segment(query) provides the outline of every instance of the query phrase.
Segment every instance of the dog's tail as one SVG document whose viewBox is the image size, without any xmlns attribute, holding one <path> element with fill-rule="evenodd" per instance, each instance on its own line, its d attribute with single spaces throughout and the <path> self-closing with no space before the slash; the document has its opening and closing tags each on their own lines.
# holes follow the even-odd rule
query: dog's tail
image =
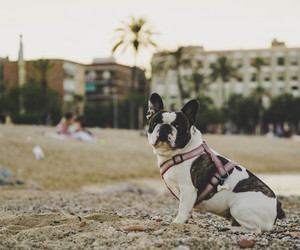
<svg viewBox="0 0 300 250">
<path fill-rule="evenodd" d="M 277 217 L 278 219 L 282 219 L 285 218 L 285 212 L 283 211 L 281 202 L 277 199 Z"/>
</svg>

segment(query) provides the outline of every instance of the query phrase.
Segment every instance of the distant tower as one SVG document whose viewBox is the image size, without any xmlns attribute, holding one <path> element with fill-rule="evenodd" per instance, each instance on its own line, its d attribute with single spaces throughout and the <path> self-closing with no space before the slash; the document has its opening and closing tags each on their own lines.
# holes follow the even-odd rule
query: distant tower
<svg viewBox="0 0 300 250">
<path fill-rule="evenodd" d="M 25 62 L 24 59 L 23 53 L 23 49 L 22 34 L 20 34 L 20 45 L 19 50 L 18 65 L 18 69 L 19 85 L 20 87 L 24 85 L 26 80 Z M 19 97 L 19 111 L 22 116 L 25 113 L 23 96 L 22 93 Z"/>
<path fill-rule="evenodd" d="M 22 34 L 20 34 L 20 44 L 19 49 L 18 66 L 18 70 L 19 82 L 19 86 L 23 86 L 25 84 L 26 78 L 25 64 L 23 52 L 23 45 L 22 38 Z"/>
</svg>

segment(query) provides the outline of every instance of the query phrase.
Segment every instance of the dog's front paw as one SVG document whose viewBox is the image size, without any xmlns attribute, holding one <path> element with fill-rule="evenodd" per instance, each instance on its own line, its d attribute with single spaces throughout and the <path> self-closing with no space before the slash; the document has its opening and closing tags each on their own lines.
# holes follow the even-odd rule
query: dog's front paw
<svg viewBox="0 0 300 250">
<path fill-rule="evenodd" d="M 186 222 L 188 220 L 183 218 L 178 217 L 177 216 L 173 222 L 175 223 L 179 223 L 182 224 Z"/>
</svg>

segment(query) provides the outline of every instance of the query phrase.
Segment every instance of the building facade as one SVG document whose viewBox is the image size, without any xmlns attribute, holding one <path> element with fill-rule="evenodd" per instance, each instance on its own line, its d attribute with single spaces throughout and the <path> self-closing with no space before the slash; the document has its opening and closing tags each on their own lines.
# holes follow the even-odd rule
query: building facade
<svg viewBox="0 0 300 250">
<path fill-rule="evenodd" d="M 87 65 L 60 59 L 42 59 L 30 61 L 10 61 L 3 58 L 0 63 L 0 86 L 0 94 L 7 95 L 11 88 L 21 86 L 28 83 L 38 83 L 42 81 L 42 75 L 45 74 L 47 85 L 60 93 L 63 101 L 63 110 L 75 112 L 82 114 L 84 105 L 87 104 L 93 105 L 105 101 L 109 101 L 113 99 L 122 99 L 130 94 L 132 73 L 132 67 L 127 66 L 116 63 L 115 58 L 103 58 L 95 59 L 92 64 Z M 134 91 L 138 94 L 144 94 L 148 93 L 149 83 L 146 78 L 144 71 L 136 67 L 136 74 L 134 84 Z M 48 63 L 48 68 L 44 69 L 43 64 Z M 19 80 L 24 77 L 22 81 Z"/>
<path fill-rule="evenodd" d="M 96 58 L 91 65 L 87 65 L 85 71 L 85 98 L 86 103 L 90 105 L 104 101 L 108 101 L 113 98 L 122 99 L 130 94 L 131 88 L 132 71 L 132 67 L 127 66 L 116 63 L 115 58 Z M 136 71 L 134 83 L 134 93 L 145 93 L 147 88 L 147 83 L 144 71 L 136 67 Z"/>
<path fill-rule="evenodd" d="M 21 63 L 18 61 L 9 61 L 3 62 L 1 66 L 3 75 L 2 79 L 3 95 L 7 94 L 11 88 L 21 86 L 28 83 L 39 83 L 42 79 L 42 75 L 45 73 L 47 85 L 61 94 L 61 97 L 64 102 L 63 110 L 68 110 L 72 109 L 72 111 L 81 113 L 83 108 L 83 102 L 76 102 L 76 96 L 82 96 L 83 100 L 85 93 L 85 80 L 84 76 L 85 70 L 85 65 L 69 61 L 58 59 L 39 59 L 41 60 L 28 61 Z M 49 68 L 43 71 L 39 65 L 43 61 L 48 61 Z M 24 80 L 20 81 L 20 76 L 25 75 Z M 22 69 L 20 74 L 20 65 L 24 65 L 24 69 Z"/>
<path fill-rule="evenodd" d="M 253 92 L 256 87 L 260 84 L 269 92 L 270 96 L 275 96 L 285 92 L 290 93 L 296 96 L 300 95 L 299 89 L 300 87 L 300 48 L 287 48 L 285 44 L 274 39 L 270 48 L 263 49 L 219 51 L 205 51 L 203 47 L 199 46 L 194 46 L 184 47 L 179 70 L 180 75 L 183 86 L 187 92 L 191 93 L 190 99 L 200 93 L 193 93 L 188 89 L 192 88 L 192 75 L 194 72 L 203 75 L 208 86 L 204 93 L 210 96 L 218 107 L 222 106 L 220 95 L 224 91 L 225 101 L 233 93 L 248 96 Z M 174 56 L 167 52 L 155 53 L 152 59 L 152 69 L 151 92 L 156 92 L 162 95 L 168 107 L 173 105 L 177 108 L 180 108 L 178 81 L 178 70 L 174 67 L 175 61 Z M 231 61 L 232 65 L 237 71 L 237 77 L 230 79 L 222 85 L 220 81 L 210 82 L 208 77 L 212 72 L 212 67 L 217 61 L 219 57 L 226 57 Z M 259 74 L 253 64 L 255 58 L 262 58 L 264 63 Z"/>
</svg>

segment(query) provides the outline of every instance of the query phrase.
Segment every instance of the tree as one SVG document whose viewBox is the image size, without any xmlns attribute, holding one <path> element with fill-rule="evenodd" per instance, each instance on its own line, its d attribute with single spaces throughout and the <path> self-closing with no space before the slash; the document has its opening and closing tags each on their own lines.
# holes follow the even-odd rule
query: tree
<svg viewBox="0 0 300 250">
<path fill-rule="evenodd" d="M 225 100 L 224 87 L 224 83 L 229 81 L 231 77 L 237 77 L 236 71 L 238 70 L 232 65 L 232 61 L 227 58 L 228 57 L 222 56 L 217 59 L 216 63 L 215 63 L 211 65 L 212 72 L 210 75 L 210 77 L 212 81 L 213 82 L 217 80 L 221 80 L 221 96 L 220 94 L 221 102 L 220 100 L 221 105 L 223 104 Z"/>
<path fill-rule="evenodd" d="M 258 85 L 261 85 L 262 79 L 262 70 L 261 72 L 262 66 L 266 65 L 265 64 L 264 59 L 260 57 L 256 57 L 252 63 L 252 66 L 256 69 L 257 75 Z"/>
<path fill-rule="evenodd" d="M 197 98 L 199 102 L 199 110 L 197 116 L 196 123 L 196 127 L 202 132 L 212 132 L 214 131 L 209 131 L 209 126 L 217 125 L 218 124 L 222 121 L 222 117 L 221 110 L 216 108 L 213 101 L 210 97 L 209 97 L 202 94 L 197 97 Z"/>
<path fill-rule="evenodd" d="M 268 113 L 268 117 L 269 121 L 275 124 L 280 124 L 281 126 L 286 122 L 297 125 L 297 124 L 300 120 L 297 115 L 299 115 L 300 113 L 300 108 L 296 105 L 300 103 L 299 100 L 289 93 L 286 93 L 273 98 L 272 98 L 270 107 L 269 108 Z"/>
<path fill-rule="evenodd" d="M 176 51 L 170 52 L 171 56 L 175 59 L 175 68 L 177 75 L 177 81 L 179 92 L 179 98 L 181 105 L 184 105 L 184 103 L 183 103 L 186 96 L 185 92 L 184 91 L 182 80 L 181 78 L 180 67 L 182 63 L 182 60 L 184 47 L 180 47 L 182 46 L 178 47 Z"/>
<path fill-rule="evenodd" d="M 262 85 L 262 66 L 265 65 L 264 59 L 260 57 L 256 57 L 253 62 L 252 65 L 255 69 L 256 68 L 257 75 L 257 79 L 258 85 L 257 87 L 252 94 L 252 95 L 254 99 L 258 104 L 259 107 L 258 112 L 258 118 L 259 130 L 259 134 L 261 134 L 262 133 L 263 121 L 264 108 L 263 105 L 263 97 L 268 96 L 268 92 L 266 90 Z"/>
<path fill-rule="evenodd" d="M 156 43 L 152 39 L 153 35 L 158 34 L 152 30 L 149 26 L 146 19 L 141 17 L 139 18 L 134 18 L 132 15 L 130 23 L 122 22 L 123 26 L 115 30 L 118 37 L 116 42 L 112 49 L 112 53 L 114 53 L 122 47 L 122 53 L 131 48 L 134 50 L 134 66 L 132 70 L 130 98 L 130 128 L 133 129 L 134 127 L 134 119 L 135 121 L 134 112 L 134 84 L 136 76 L 136 70 L 137 56 L 141 49 L 151 47 L 157 47 Z"/>
<path fill-rule="evenodd" d="M 54 65 L 54 63 L 50 61 L 52 60 L 46 59 L 40 59 L 36 61 L 31 62 L 34 67 L 37 72 L 38 70 L 39 76 L 39 77 L 38 81 L 41 85 L 44 93 L 46 93 L 46 89 L 48 84 L 47 79 L 47 75 L 49 71 Z"/>
<path fill-rule="evenodd" d="M 263 99 L 265 96 L 269 96 L 269 94 L 267 90 L 261 85 L 258 85 L 255 89 L 252 94 L 252 97 L 257 104 L 258 106 L 258 116 L 259 134 L 261 134 L 262 133 L 263 123 L 264 110 Z"/>
<path fill-rule="evenodd" d="M 46 97 L 48 101 L 44 103 L 44 96 L 43 89 L 41 85 L 37 83 L 28 83 L 20 87 L 15 87 L 10 89 L 7 96 L 5 97 L 5 101 L 7 112 L 11 115 L 14 122 L 19 123 L 37 124 L 41 122 L 41 118 L 44 113 L 51 112 L 51 118 L 54 123 L 57 123 L 61 117 L 61 100 L 60 93 L 50 88 L 46 88 Z M 22 94 L 24 98 L 24 108 L 26 112 L 24 114 L 20 114 L 19 109 L 20 108 L 19 103 L 20 100 L 19 97 Z"/>
<path fill-rule="evenodd" d="M 226 117 L 227 117 L 237 126 L 238 132 L 242 131 L 243 132 L 252 133 L 252 129 L 253 130 L 257 120 L 257 114 L 258 106 L 257 104 L 252 97 L 244 97 L 240 94 L 234 94 L 230 96 L 228 101 L 223 111 Z"/>
<path fill-rule="evenodd" d="M 195 71 L 192 73 L 191 80 L 193 84 L 193 88 L 191 88 L 191 91 L 195 93 L 194 94 L 195 96 L 199 95 L 200 90 L 204 90 L 208 87 L 207 86 L 205 82 L 205 77 L 204 75 L 199 73 Z"/>
</svg>

